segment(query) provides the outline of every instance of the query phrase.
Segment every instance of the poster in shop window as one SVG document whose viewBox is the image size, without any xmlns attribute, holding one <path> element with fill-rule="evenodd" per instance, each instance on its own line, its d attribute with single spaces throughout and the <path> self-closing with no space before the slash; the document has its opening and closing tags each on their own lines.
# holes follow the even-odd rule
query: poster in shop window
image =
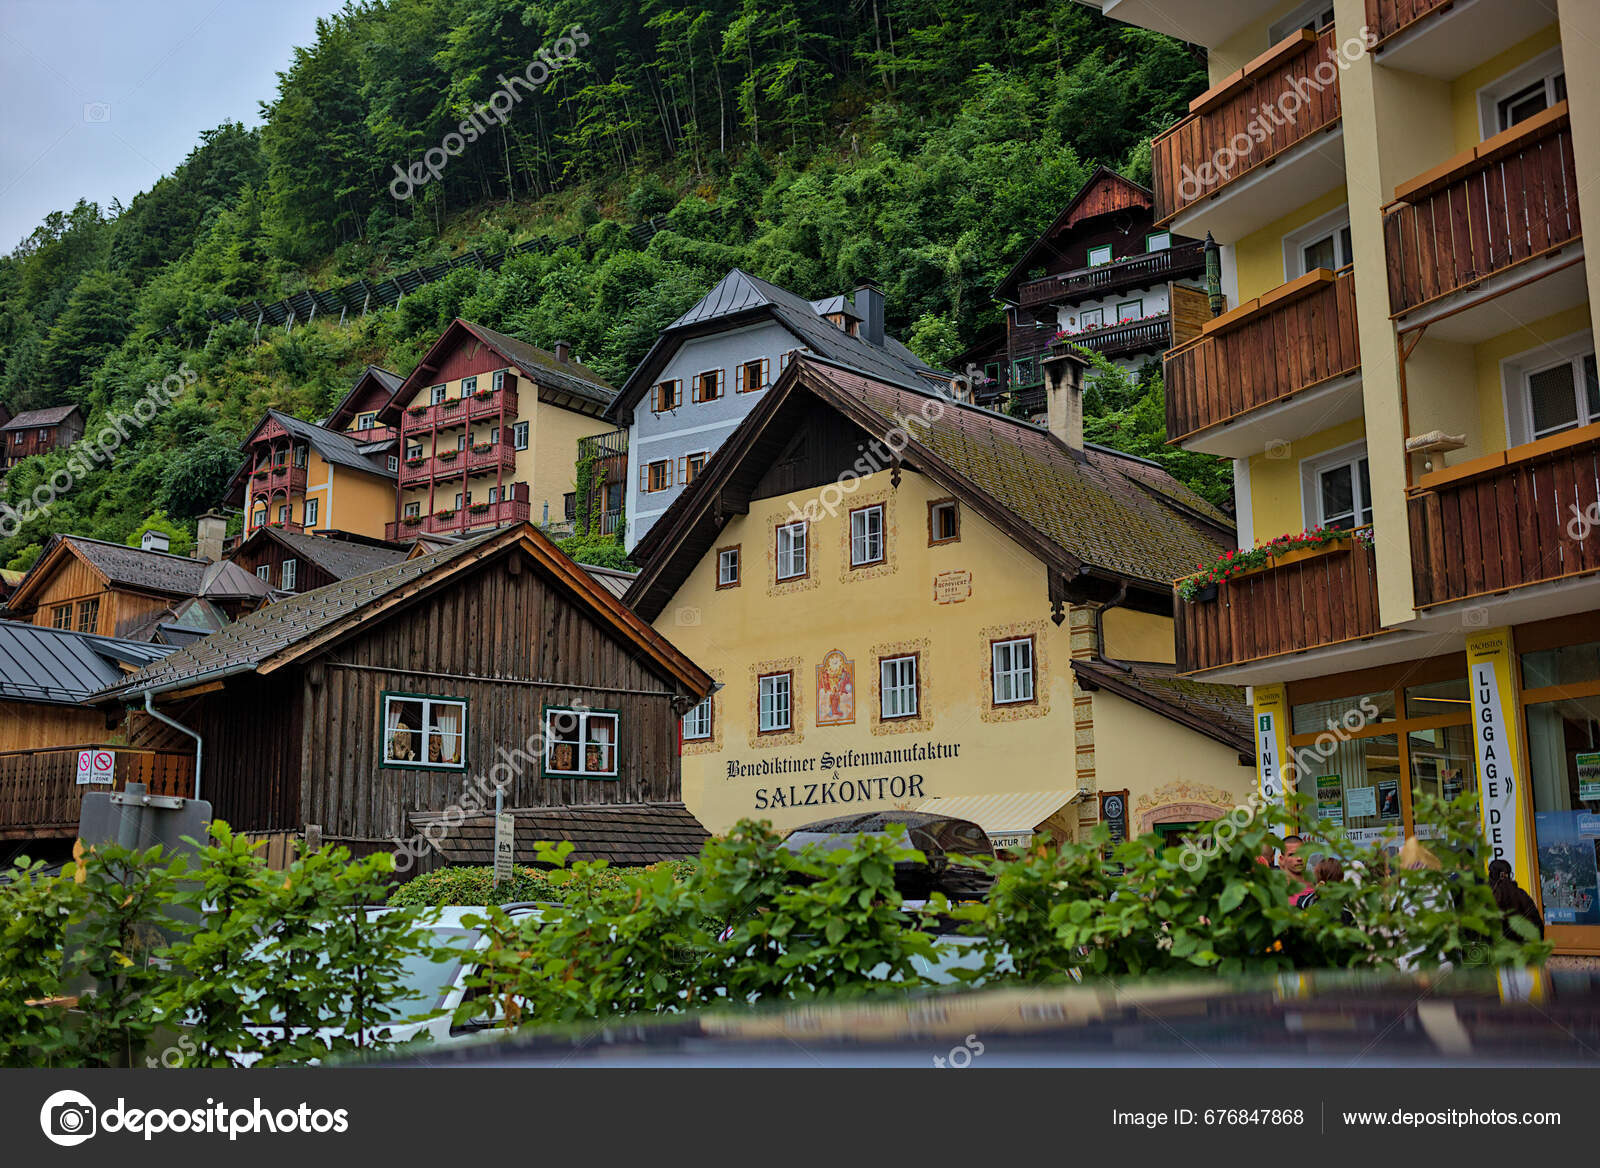
<svg viewBox="0 0 1600 1168">
<path fill-rule="evenodd" d="M 1329 821 L 1336 826 L 1343 824 L 1342 780 L 1340 775 L 1326 775 L 1316 778 L 1317 813 L 1319 819 Z"/>
<path fill-rule="evenodd" d="M 1345 810 L 1350 819 L 1359 819 L 1370 817 L 1377 814 L 1378 802 L 1375 789 L 1369 786 L 1364 787 L 1351 787 L 1345 791 Z"/>
<path fill-rule="evenodd" d="M 1379 781 L 1376 788 L 1379 815 L 1382 820 L 1390 822 L 1400 820 L 1401 810 L 1398 780 L 1390 779 Z"/>
<path fill-rule="evenodd" d="M 1600 801 L 1600 753 L 1580 753 L 1575 756 L 1578 785 L 1578 801 L 1583 802 Z"/>
</svg>

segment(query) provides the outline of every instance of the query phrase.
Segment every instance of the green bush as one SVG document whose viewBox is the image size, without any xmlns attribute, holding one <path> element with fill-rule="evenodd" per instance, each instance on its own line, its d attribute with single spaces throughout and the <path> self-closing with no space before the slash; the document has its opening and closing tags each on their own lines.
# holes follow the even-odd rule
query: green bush
<svg viewBox="0 0 1600 1168">
<path fill-rule="evenodd" d="M 554 903 L 564 899 L 565 884 L 552 878 L 551 872 L 530 868 L 515 869 L 511 880 L 497 887 L 493 884 L 493 868 L 486 866 L 460 866 L 439 869 L 414 878 L 397 887 L 389 896 L 388 903 L 397 906 L 483 906 L 532 901 Z M 605 868 L 595 878 L 607 888 L 624 887 L 624 870 Z M 650 866 L 669 870 L 680 881 L 695 869 L 695 861 L 679 861 Z"/>
</svg>

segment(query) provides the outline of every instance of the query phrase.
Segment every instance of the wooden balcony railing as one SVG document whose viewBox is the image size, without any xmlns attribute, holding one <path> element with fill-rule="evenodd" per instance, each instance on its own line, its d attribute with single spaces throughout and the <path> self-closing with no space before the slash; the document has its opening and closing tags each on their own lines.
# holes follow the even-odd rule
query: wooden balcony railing
<svg viewBox="0 0 1600 1168">
<path fill-rule="evenodd" d="M 1422 477 L 1411 490 L 1408 505 L 1415 603 L 1420 608 L 1600 571 L 1600 443 L 1600 425 L 1590 425 Z"/>
<path fill-rule="evenodd" d="M 77 831 L 83 793 L 90 791 L 123 790 L 128 782 L 144 782 L 150 794 L 190 796 L 193 789 L 194 759 L 191 753 L 131 749 L 125 746 L 87 743 L 73 747 L 0 752 L 0 838 L 21 838 L 35 835 L 69 837 Z M 114 784 L 109 787 L 76 785 L 78 751 L 98 747 L 115 752 Z"/>
<path fill-rule="evenodd" d="M 1219 583 L 1215 599 L 1195 602 L 1176 601 L 1176 637 L 1178 669 L 1184 672 L 1202 671 L 1355 640 L 1380 633 L 1374 552 L 1354 537 L 1345 544 L 1291 553 L 1278 559 L 1272 566 Z"/>
<path fill-rule="evenodd" d="M 1192 102 L 1189 115 L 1152 142 L 1156 221 L 1163 222 L 1275 160 L 1281 153 L 1337 123 L 1341 113 L 1335 32 L 1331 27 L 1318 35 L 1307 30 L 1293 34 Z M 1241 134 L 1250 147 L 1241 153 L 1236 147 Z"/>
<path fill-rule="evenodd" d="M 1366 19 L 1368 28 L 1379 44 L 1408 29 L 1420 20 L 1450 8 L 1456 0 L 1366 0 Z"/>
<path fill-rule="evenodd" d="M 436 429 L 447 429 L 466 424 L 469 420 L 484 419 L 501 415 L 502 410 L 508 419 L 515 417 L 519 405 L 514 380 L 507 387 L 481 396 L 455 397 L 430 405 L 412 405 L 401 413 L 401 433 L 403 437 L 414 437 Z"/>
<path fill-rule="evenodd" d="M 1353 269 L 1335 273 L 1321 268 L 1207 323 L 1201 336 L 1168 353 L 1164 360 L 1168 440 L 1177 443 L 1199 432 L 1338 377 L 1351 375 L 1361 368 L 1356 325 Z"/>
<path fill-rule="evenodd" d="M 499 471 L 514 473 L 516 469 L 516 452 L 508 436 L 507 440 L 489 444 L 487 450 L 478 450 L 468 447 L 462 454 L 466 472 L 470 474 L 488 473 Z"/>
<path fill-rule="evenodd" d="M 295 494 L 304 492 L 307 482 L 307 468 L 302 466 L 284 465 L 263 467 L 253 472 L 250 481 L 250 492 L 253 497 L 265 497 L 270 498 L 279 494 Z"/>
<path fill-rule="evenodd" d="M 457 534 L 468 530 L 528 520 L 531 512 L 530 503 L 525 497 L 489 504 L 480 511 L 469 506 L 459 509 L 446 519 L 436 514 L 423 516 L 416 520 L 403 520 L 386 524 L 386 538 L 390 540 L 403 540 L 425 533 L 446 533 Z"/>
<path fill-rule="evenodd" d="M 1170 343 L 1170 318 L 1166 315 L 1153 318 L 1127 322 L 1069 335 L 1063 338 L 1066 343 L 1081 346 L 1109 357 L 1120 356 L 1143 351 L 1158 351 L 1166 349 Z"/>
<path fill-rule="evenodd" d="M 1398 315 L 1478 284 L 1485 278 L 1564 247 L 1581 237 L 1578 186 L 1567 105 L 1564 101 L 1396 189 L 1396 201 L 1385 208 L 1384 215 L 1391 313 Z"/>
<path fill-rule="evenodd" d="M 1018 285 L 1018 300 L 1026 307 L 1052 302 L 1070 297 L 1109 294 L 1130 288 L 1148 286 L 1200 272 L 1204 266 L 1204 244 L 1195 242 L 1175 245 L 1169 248 L 1092 267 L 1052 275 Z"/>
<path fill-rule="evenodd" d="M 578 439 L 578 458 L 607 459 L 626 455 L 628 448 L 628 429 L 617 429 L 603 434 L 588 436 Z"/>
</svg>

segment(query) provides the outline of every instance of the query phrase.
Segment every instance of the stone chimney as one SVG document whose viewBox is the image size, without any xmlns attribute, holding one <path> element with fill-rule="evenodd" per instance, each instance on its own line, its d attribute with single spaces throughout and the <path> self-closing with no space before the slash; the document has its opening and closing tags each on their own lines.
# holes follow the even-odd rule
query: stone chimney
<svg viewBox="0 0 1600 1168">
<path fill-rule="evenodd" d="M 198 517 L 195 558 L 212 563 L 221 561 L 227 523 L 226 517 L 214 512 L 208 512 Z"/>
<path fill-rule="evenodd" d="M 558 363 L 565 364 L 569 362 L 570 358 L 570 342 L 563 340 L 557 340 L 554 345 L 554 356 Z"/>
<path fill-rule="evenodd" d="M 1046 384 L 1048 429 L 1077 457 L 1084 457 L 1083 416 L 1083 378 L 1089 364 L 1075 355 L 1062 352 L 1046 356 L 1041 362 Z"/>
<path fill-rule="evenodd" d="M 876 283 L 868 279 L 859 282 L 853 297 L 853 305 L 857 314 L 861 318 L 860 333 L 861 338 L 878 347 L 884 346 L 884 294 Z"/>
</svg>

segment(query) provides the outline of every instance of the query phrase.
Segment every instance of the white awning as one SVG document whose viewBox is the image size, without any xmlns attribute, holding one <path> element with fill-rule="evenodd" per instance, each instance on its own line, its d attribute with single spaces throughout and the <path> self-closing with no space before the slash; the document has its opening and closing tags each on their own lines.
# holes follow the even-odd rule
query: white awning
<svg viewBox="0 0 1600 1168">
<path fill-rule="evenodd" d="M 963 819 L 977 824 L 993 839 L 998 836 L 1030 838 L 1037 827 L 1063 808 L 1081 798 L 1085 792 L 1077 790 L 1051 790 L 937 797 L 924 802 L 917 810 Z"/>
</svg>

